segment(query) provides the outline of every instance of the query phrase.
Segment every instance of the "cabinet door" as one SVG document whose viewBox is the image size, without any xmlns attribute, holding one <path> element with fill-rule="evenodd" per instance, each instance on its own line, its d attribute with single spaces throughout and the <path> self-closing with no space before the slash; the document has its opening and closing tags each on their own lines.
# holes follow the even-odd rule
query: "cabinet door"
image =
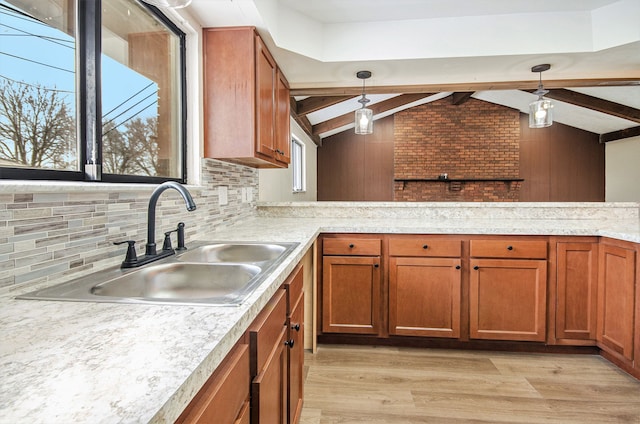
<svg viewBox="0 0 640 424">
<path fill-rule="evenodd" d="M 289 386 L 288 403 L 288 420 L 289 424 L 294 424 L 299 422 L 303 403 L 303 376 L 304 354 L 304 297 L 302 294 L 291 311 L 287 324 L 289 333 L 289 340 L 293 343 L 288 350 L 288 382 Z"/>
<path fill-rule="evenodd" d="M 333 333 L 379 334 L 381 308 L 380 264 L 380 257 L 358 257 L 324 256 L 323 261 L 322 294 L 322 332 Z"/>
<path fill-rule="evenodd" d="M 597 331 L 599 344 L 601 348 L 620 354 L 629 360 L 633 360 L 634 312 L 634 305 L 635 251 L 604 244 L 600 246 L 599 265 L 599 311 Z"/>
<path fill-rule="evenodd" d="M 389 334 L 397 335 L 456 338 L 460 337 L 461 278 L 460 259 L 436 258 L 412 258 L 392 257 L 389 261 Z"/>
<path fill-rule="evenodd" d="M 249 366 L 249 347 L 245 344 L 240 344 L 233 348 L 201 390 L 177 420 L 176 423 L 212 423 L 231 424 L 236 422 L 245 414 L 249 404 L 249 385 L 250 381 Z"/>
<path fill-rule="evenodd" d="M 547 262 L 543 260 L 472 259 L 470 274 L 470 337 L 476 339 L 527 341 L 545 341 L 546 318 L 546 272 Z"/>
<path fill-rule="evenodd" d="M 596 340 L 597 280 L 598 271 L 597 243 L 557 243 L 557 299 L 556 322 L 556 338 L 561 339 Z"/>
<path fill-rule="evenodd" d="M 252 382 L 251 393 L 251 420 L 252 424 L 262 424 L 266 423 L 281 424 L 286 424 L 287 420 L 287 393 L 288 389 L 287 378 L 287 352 L 285 342 L 285 338 L 287 334 L 286 327 L 283 326 L 279 337 L 270 356 L 262 369 Z"/>
<path fill-rule="evenodd" d="M 290 123 L 290 99 L 288 82 L 282 73 L 278 69 L 276 81 L 276 91 L 275 96 L 276 100 L 275 133 L 275 159 L 286 166 L 290 163 L 290 150 L 291 146 Z"/>
<path fill-rule="evenodd" d="M 275 62 L 260 38 L 256 34 L 256 99 L 257 103 L 256 108 L 257 112 L 256 117 L 257 122 L 256 127 L 256 152 L 266 156 L 268 158 L 274 158 L 275 152 L 275 101 L 276 67 Z"/>
</svg>

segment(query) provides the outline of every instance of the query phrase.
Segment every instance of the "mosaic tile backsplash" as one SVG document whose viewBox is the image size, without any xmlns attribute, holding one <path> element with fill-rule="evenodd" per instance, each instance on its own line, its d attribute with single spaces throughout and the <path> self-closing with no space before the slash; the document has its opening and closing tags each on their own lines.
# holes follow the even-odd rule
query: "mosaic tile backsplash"
<svg viewBox="0 0 640 424">
<path fill-rule="evenodd" d="M 58 283 L 85 274 L 119 264 L 124 258 L 126 247 L 112 245 L 115 241 L 136 240 L 137 254 L 143 255 L 147 232 L 147 210 L 149 198 L 156 185 L 115 186 L 111 191 L 108 184 L 99 185 L 66 184 L 62 186 L 45 186 L 41 191 L 36 184 L 28 184 L 31 190 L 6 189 L 0 190 L 0 295 L 10 295 Z M 258 173 L 256 169 L 203 158 L 201 186 L 187 186 L 197 206 L 195 211 L 187 212 L 182 197 L 174 190 L 166 190 L 160 196 L 156 211 L 156 242 L 161 248 L 164 232 L 175 229 L 179 222 L 184 222 L 187 245 L 193 239 L 254 214 L 258 188 Z M 219 186 L 227 187 L 227 205 L 219 205 Z M 251 196 L 241 196 L 249 190 Z M 173 239 L 174 247 L 176 242 L 174 232 Z"/>
</svg>

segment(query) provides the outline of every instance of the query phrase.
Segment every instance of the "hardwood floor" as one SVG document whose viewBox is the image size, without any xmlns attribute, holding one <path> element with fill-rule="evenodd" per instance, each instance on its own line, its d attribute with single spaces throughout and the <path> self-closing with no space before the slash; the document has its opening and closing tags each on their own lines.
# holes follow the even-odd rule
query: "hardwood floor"
<svg viewBox="0 0 640 424">
<path fill-rule="evenodd" d="M 378 347 L 320 345 L 317 354 L 305 353 L 304 407 L 300 424 L 367 423 L 554 423 L 560 424 L 575 423 L 640 423 L 640 382 L 599 356 L 513 353 Z"/>
</svg>

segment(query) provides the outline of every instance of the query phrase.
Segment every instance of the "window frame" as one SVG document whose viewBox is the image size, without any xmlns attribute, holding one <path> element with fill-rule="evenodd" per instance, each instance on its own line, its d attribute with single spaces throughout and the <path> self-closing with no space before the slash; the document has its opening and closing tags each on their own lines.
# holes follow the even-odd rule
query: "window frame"
<svg viewBox="0 0 640 424">
<path fill-rule="evenodd" d="M 292 193 L 306 193 L 306 148 L 305 143 L 300 140 L 292 134 L 291 141 L 291 157 L 292 179 Z M 296 188 L 296 176 L 298 176 L 300 180 L 300 189 Z M 300 151 L 299 164 L 295 152 L 298 147 Z"/>
<path fill-rule="evenodd" d="M 76 139 L 79 150 L 78 155 L 80 170 L 75 171 L 46 169 L 30 169 L 15 167 L 0 166 L 0 179 L 41 180 L 120 183 L 145 183 L 156 184 L 166 181 L 187 182 L 187 129 L 186 34 L 172 21 L 156 7 L 139 0 L 133 0 L 146 9 L 179 39 L 179 64 L 178 68 L 180 85 L 180 118 L 181 122 L 179 147 L 182 151 L 181 160 L 181 177 L 164 177 L 102 173 L 102 124 L 101 95 L 102 13 L 102 0 L 76 1 L 76 36 Z M 89 162 L 95 148 L 96 164 Z"/>
</svg>

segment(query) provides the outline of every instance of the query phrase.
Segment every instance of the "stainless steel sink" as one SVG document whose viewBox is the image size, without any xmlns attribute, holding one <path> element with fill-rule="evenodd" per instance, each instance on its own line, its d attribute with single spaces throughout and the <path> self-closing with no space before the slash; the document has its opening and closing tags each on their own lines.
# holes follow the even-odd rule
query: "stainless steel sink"
<svg viewBox="0 0 640 424">
<path fill-rule="evenodd" d="M 204 263 L 222 263 L 226 262 L 239 263 L 251 263 L 269 261 L 275 260 L 287 249 L 287 245 L 268 243 L 221 243 L 202 246 L 179 255 L 177 258 L 180 261 Z"/>
<path fill-rule="evenodd" d="M 163 304 L 231 306 L 241 304 L 272 272 L 296 247 L 298 243 L 217 242 L 216 242 L 194 242 L 192 249 L 139 268 L 129 269 L 114 268 L 83 277 L 55 286 L 32 292 L 16 298 L 24 299 L 83 301 L 121 303 L 140 303 Z"/>
<path fill-rule="evenodd" d="M 253 278 L 260 273 L 261 268 L 253 265 L 239 264 L 218 264 L 212 265 L 177 263 L 151 265 L 140 270 L 91 287 L 90 292 L 95 295 L 102 296 L 153 299 L 189 299 L 222 298 L 230 296 L 239 296 L 249 288 Z"/>
</svg>

